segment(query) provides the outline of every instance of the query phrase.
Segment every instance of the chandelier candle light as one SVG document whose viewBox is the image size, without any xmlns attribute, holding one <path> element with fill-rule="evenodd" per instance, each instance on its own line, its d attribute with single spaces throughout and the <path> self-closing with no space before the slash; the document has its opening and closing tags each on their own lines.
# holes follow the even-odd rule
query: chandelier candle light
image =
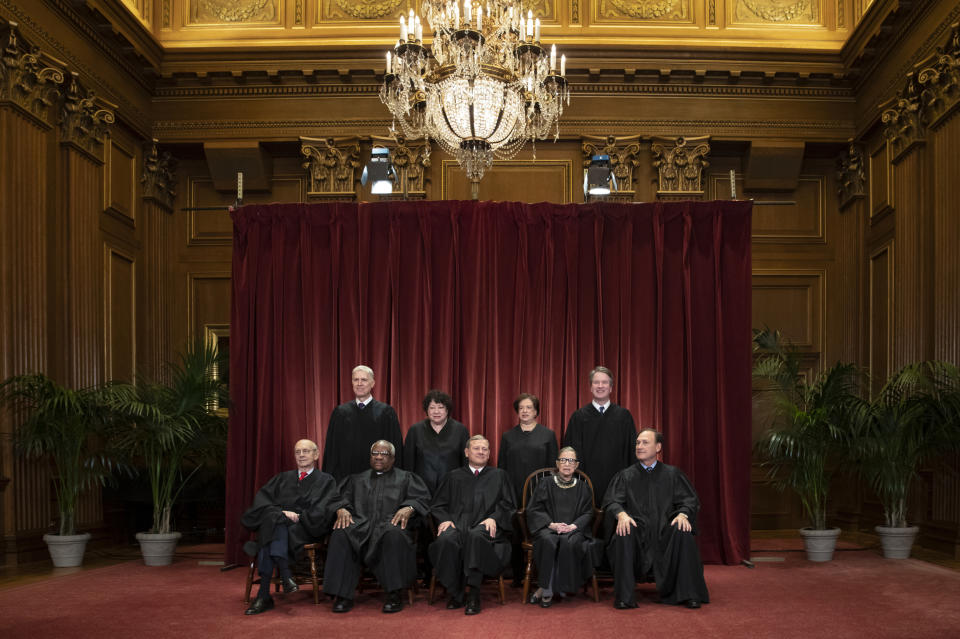
<svg viewBox="0 0 960 639">
<path fill-rule="evenodd" d="M 477 199 L 479 181 L 495 159 L 511 159 L 529 139 L 535 147 L 536 139 L 545 139 L 552 132 L 555 141 L 559 136 L 559 120 L 565 104 L 569 104 L 569 89 L 565 76 L 566 57 L 561 55 L 558 69 L 555 45 L 547 53 L 540 41 L 540 19 L 534 19 L 530 10 L 523 16 L 521 1 L 423 0 L 420 9 L 434 35 L 429 50 L 424 43 L 422 19 L 412 10 L 400 20 L 400 40 L 386 56 L 386 72 L 379 96 L 394 117 L 393 129 L 412 139 L 425 137 L 433 140 L 456 159 L 471 182 L 473 199 Z"/>
</svg>

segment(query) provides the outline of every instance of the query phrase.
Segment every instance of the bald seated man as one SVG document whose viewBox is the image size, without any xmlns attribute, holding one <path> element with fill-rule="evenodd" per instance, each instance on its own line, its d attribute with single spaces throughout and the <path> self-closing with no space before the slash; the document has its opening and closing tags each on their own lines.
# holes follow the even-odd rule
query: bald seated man
<svg viewBox="0 0 960 639">
<path fill-rule="evenodd" d="M 246 611 L 247 615 L 259 614 L 273 608 L 275 603 L 270 595 L 270 584 L 275 568 L 281 576 L 283 592 L 293 593 L 299 590 L 289 564 L 303 556 L 303 545 L 316 542 L 330 532 L 336 510 L 345 504 L 338 492 L 335 480 L 331 475 L 318 470 L 316 466 L 319 455 L 317 443 L 304 438 L 295 444 L 296 469 L 282 472 L 274 476 L 258 491 L 251 506 L 242 516 L 241 523 L 248 529 L 257 533 L 256 541 L 247 542 L 243 548 L 249 555 L 258 557 L 258 569 L 261 578 L 259 592 Z"/>
</svg>

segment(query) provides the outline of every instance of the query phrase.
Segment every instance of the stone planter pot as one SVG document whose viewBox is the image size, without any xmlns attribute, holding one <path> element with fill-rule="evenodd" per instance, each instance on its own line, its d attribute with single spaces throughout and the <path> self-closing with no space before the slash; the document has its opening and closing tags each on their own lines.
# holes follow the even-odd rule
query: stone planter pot
<svg viewBox="0 0 960 639">
<path fill-rule="evenodd" d="M 46 534 L 42 537 L 47 546 L 52 560 L 55 567 L 76 567 L 82 565 L 86 545 L 91 537 L 90 532 L 76 535 L 62 535 Z"/>
<path fill-rule="evenodd" d="M 813 562 L 824 562 L 832 560 L 837 540 L 841 532 L 841 528 L 833 528 L 825 530 L 819 530 L 808 528 L 803 528 L 799 531 L 804 541 L 804 546 L 806 551 L 807 559 Z"/>
<path fill-rule="evenodd" d="M 901 528 L 895 527 L 875 526 L 875 530 L 880 538 L 883 556 L 890 559 L 906 559 L 910 557 L 911 549 L 915 538 L 919 530 L 917 526 Z"/>
<path fill-rule="evenodd" d="M 162 533 L 148 533 L 143 532 L 135 534 L 141 548 L 141 553 L 146 566 L 163 566 L 170 565 L 178 542 L 181 537 L 181 532 Z"/>
</svg>

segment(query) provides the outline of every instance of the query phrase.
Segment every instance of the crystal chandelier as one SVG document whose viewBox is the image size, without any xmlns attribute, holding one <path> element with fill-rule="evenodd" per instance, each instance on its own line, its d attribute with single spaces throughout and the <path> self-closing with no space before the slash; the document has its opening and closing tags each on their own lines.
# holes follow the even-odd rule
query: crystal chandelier
<svg viewBox="0 0 960 639">
<path fill-rule="evenodd" d="M 456 158 L 470 180 L 475 199 L 478 183 L 495 158 L 510 159 L 529 140 L 545 139 L 552 131 L 555 141 L 559 136 L 558 122 L 565 104 L 569 104 L 569 90 L 565 76 L 565 56 L 561 56 L 558 69 L 555 45 L 547 52 L 540 44 L 540 19 L 533 19 L 531 10 L 524 17 L 520 0 L 492 0 L 485 2 L 473 0 L 422 0 L 421 12 L 434 35 L 430 48 L 424 44 L 421 18 L 412 11 L 400 20 L 400 40 L 386 56 L 386 72 L 379 96 L 394 117 L 394 131 L 398 127 L 409 138 L 429 137 Z"/>
</svg>

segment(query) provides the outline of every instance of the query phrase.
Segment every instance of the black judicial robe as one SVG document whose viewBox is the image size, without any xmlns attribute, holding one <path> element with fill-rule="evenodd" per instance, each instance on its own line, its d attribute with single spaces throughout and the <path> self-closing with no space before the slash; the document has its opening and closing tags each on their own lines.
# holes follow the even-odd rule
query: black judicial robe
<svg viewBox="0 0 960 639">
<path fill-rule="evenodd" d="M 616 535 L 616 519 L 620 512 L 625 512 L 636 521 L 637 527 L 632 535 L 639 562 L 637 578 L 645 579 L 653 575 L 664 603 L 678 603 L 692 598 L 704 602 L 709 600 L 703 577 L 702 562 L 693 537 L 696 533 L 696 520 L 699 507 L 699 499 L 690 481 L 679 468 L 659 462 L 649 474 L 640 463 L 636 462 L 616 475 L 610 483 L 603 501 L 603 508 L 608 519 L 608 553 Z M 681 533 L 669 524 L 680 513 L 686 514 L 692 527 L 692 534 Z M 677 580 L 679 571 L 683 572 L 680 582 L 694 585 L 692 591 L 675 592 L 672 586 Z M 681 549 L 674 541 L 675 533 L 690 538 L 690 544 Z M 678 548 L 686 552 L 683 557 L 677 556 Z M 616 571 L 616 563 L 610 559 Z"/>
<path fill-rule="evenodd" d="M 554 566 L 558 566 L 558 583 L 552 584 L 552 588 L 560 592 L 573 592 L 594 573 L 595 551 L 599 547 L 592 535 L 593 501 L 590 489 L 586 482 L 578 480 L 574 486 L 567 488 L 560 487 L 552 476 L 547 476 L 538 483 L 527 505 L 525 513 L 528 529 L 533 539 L 534 549 L 534 559 L 537 566 L 541 586 L 545 586 Z M 553 522 L 577 525 L 577 531 L 561 535 L 547 527 Z"/>
<path fill-rule="evenodd" d="M 481 470 L 479 477 L 473 475 L 469 467 L 453 469 L 443 479 L 432 502 L 431 511 L 435 524 L 452 521 L 455 527 L 444 532 L 430 545 L 430 556 L 439 581 L 454 595 L 459 594 L 465 576 L 469 585 L 479 585 L 479 574 L 498 575 L 510 561 L 511 546 L 507 537 L 515 510 L 512 487 L 506 473 L 499 469 L 488 466 Z M 496 537 L 491 538 L 479 524 L 487 518 L 493 518 L 497 525 Z M 454 536 L 458 541 L 452 545 L 461 549 L 451 552 L 451 545 L 446 537 Z M 477 583 L 471 583 L 471 579 L 477 579 Z"/>
<path fill-rule="evenodd" d="M 362 411 L 357 404 L 354 400 L 340 405 L 332 411 L 325 439 L 322 464 L 323 471 L 331 474 L 338 482 L 353 474 L 369 469 L 370 449 L 373 443 L 381 439 L 391 442 L 396 450 L 395 459 L 399 462 L 403 457 L 403 439 L 397 416 L 393 408 L 387 404 L 373 399 Z"/>
<path fill-rule="evenodd" d="M 416 474 L 394 467 L 389 471 L 379 474 L 372 469 L 350 476 L 340 484 L 341 497 L 347 502 L 346 509 L 350 511 L 355 522 L 344 530 L 348 535 L 352 546 L 367 566 L 377 562 L 380 539 L 387 528 L 398 528 L 390 523 L 396 512 L 403 507 L 411 507 L 419 517 L 425 516 L 429 511 L 430 496 L 423 481 Z M 405 531 L 410 543 L 411 552 L 413 552 L 412 533 L 416 519 L 412 516 Z"/>
<path fill-rule="evenodd" d="M 414 472 L 423 479 L 431 495 L 435 495 L 440 483 L 448 472 L 456 468 L 464 466 L 467 462 L 464 452 L 470 434 L 465 425 L 450 418 L 438 434 L 426 419 L 411 426 L 407 433 L 403 451 L 403 468 Z"/>
<path fill-rule="evenodd" d="M 345 504 L 340 496 L 332 476 L 316 469 L 300 482 L 298 470 L 285 471 L 274 476 L 257 493 L 250 508 L 242 515 L 241 522 L 247 529 L 257 532 L 257 541 L 262 547 L 273 539 L 275 526 L 286 524 L 289 528 L 289 544 L 292 557 L 297 558 L 301 555 L 305 544 L 317 542 L 330 531 L 336 510 Z M 299 514 L 299 522 L 293 523 L 283 513 L 283 509 Z"/>
<path fill-rule="evenodd" d="M 523 431 L 519 424 L 503 434 L 498 455 L 497 466 L 507 472 L 514 490 L 515 503 L 519 505 L 522 501 L 522 490 L 527 476 L 533 471 L 547 467 L 554 467 L 558 454 L 557 438 L 553 431 L 539 423 L 530 431 Z"/>
<path fill-rule="evenodd" d="M 592 481 L 596 502 L 601 502 L 611 478 L 619 471 L 631 465 L 635 459 L 635 450 L 637 433 L 632 414 L 626 409 L 611 402 L 602 415 L 591 402 L 574 412 L 569 419 L 563 438 L 563 446 L 572 446 L 577 452 L 580 463 L 579 470 L 587 474 Z"/>
</svg>

